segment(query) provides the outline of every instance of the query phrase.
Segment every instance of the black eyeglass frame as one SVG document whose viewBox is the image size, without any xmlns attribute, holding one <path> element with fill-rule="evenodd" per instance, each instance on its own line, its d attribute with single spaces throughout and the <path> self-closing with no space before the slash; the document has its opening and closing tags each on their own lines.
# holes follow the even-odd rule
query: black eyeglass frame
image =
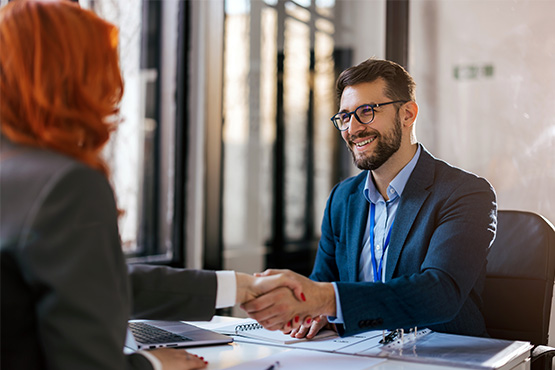
<svg viewBox="0 0 555 370">
<path fill-rule="evenodd" d="M 397 103 L 406 103 L 410 100 L 397 100 L 383 103 L 371 104 L 363 104 L 359 106 L 354 110 L 350 112 L 340 112 L 331 117 L 331 120 L 336 128 L 340 131 L 344 131 L 349 130 L 350 124 L 343 129 L 339 128 L 337 121 L 344 121 L 340 118 L 346 115 L 351 122 L 351 116 L 354 115 L 357 120 L 362 124 L 368 124 L 372 123 L 375 117 L 375 109 L 387 105 Z M 372 111 L 371 119 L 367 122 L 363 122 L 358 115 L 356 111 L 362 107 L 370 107 Z"/>
</svg>

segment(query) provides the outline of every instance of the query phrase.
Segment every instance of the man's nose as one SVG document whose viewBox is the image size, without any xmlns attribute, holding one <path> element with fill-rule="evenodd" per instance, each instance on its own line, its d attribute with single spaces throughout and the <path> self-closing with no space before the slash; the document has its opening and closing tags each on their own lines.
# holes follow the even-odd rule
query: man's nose
<svg viewBox="0 0 555 370">
<path fill-rule="evenodd" d="M 363 130 L 365 125 L 360 122 L 353 113 L 350 117 L 350 119 L 348 131 L 351 135 L 360 131 Z"/>
</svg>

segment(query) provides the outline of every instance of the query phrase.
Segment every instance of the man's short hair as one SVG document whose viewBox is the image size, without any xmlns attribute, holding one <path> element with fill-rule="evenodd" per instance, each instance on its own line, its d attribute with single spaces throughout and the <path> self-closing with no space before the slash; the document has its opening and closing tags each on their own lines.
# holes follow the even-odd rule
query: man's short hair
<svg viewBox="0 0 555 370">
<path fill-rule="evenodd" d="M 343 91 L 346 87 L 366 82 L 373 82 L 381 77 L 386 83 L 386 96 L 392 100 L 406 100 L 415 101 L 415 82 L 408 72 L 400 65 L 391 61 L 371 58 L 359 64 L 351 67 L 343 71 L 338 78 L 336 84 L 336 98 L 339 105 Z"/>
</svg>

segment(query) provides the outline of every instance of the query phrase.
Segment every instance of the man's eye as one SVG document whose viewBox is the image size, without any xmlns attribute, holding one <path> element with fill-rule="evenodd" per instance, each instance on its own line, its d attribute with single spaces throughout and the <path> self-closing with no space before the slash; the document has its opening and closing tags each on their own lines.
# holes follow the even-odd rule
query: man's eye
<svg viewBox="0 0 555 370">
<path fill-rule="evenodd" d="M 350 115 L 348 114 L 342 114 L 341 116 L 340 114 L 341 121 L 344 122 L 348 122 L 350 119 Z"/>
<path fill-rule="evenodd" d="M 362 115 L 371 115 L 372 113 L 372 108 L 370 106 L 360 107 L 359 114 Z"/>
</svg>

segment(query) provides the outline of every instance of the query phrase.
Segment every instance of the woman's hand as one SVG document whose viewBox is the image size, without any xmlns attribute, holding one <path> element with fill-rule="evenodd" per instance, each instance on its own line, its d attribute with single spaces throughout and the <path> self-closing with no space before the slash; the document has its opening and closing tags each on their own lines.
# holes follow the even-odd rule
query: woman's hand
<svg viewBox="0 0 555 370">
<path fill-rule="evenodd" d="M 160 348 L 149 351 L 149 353 L 153 355 L 161 362 L 163 370 L 183 370 L 202 369 L 207 366 L 208 362 L 204 361 L 203 357 L 199 357 L 184 350 L 171 348 Z"/>
<path fill-rule="evenodd" d="M 294 328 L 288 333 L 284 331 L 285 334 L 290 334 L 291 337 L 300 339 L 303 338 L 311 339 L 315 337 L 322 328 L 329 326 L 328 328 L 333 330 L 334 329 L 331 324 L 328 324 L 327 318 L 325 315 L 321 315 L 313 319 L 310 317 L 305 318 L 301 326 L 297 328 Z"/>
</svg>

